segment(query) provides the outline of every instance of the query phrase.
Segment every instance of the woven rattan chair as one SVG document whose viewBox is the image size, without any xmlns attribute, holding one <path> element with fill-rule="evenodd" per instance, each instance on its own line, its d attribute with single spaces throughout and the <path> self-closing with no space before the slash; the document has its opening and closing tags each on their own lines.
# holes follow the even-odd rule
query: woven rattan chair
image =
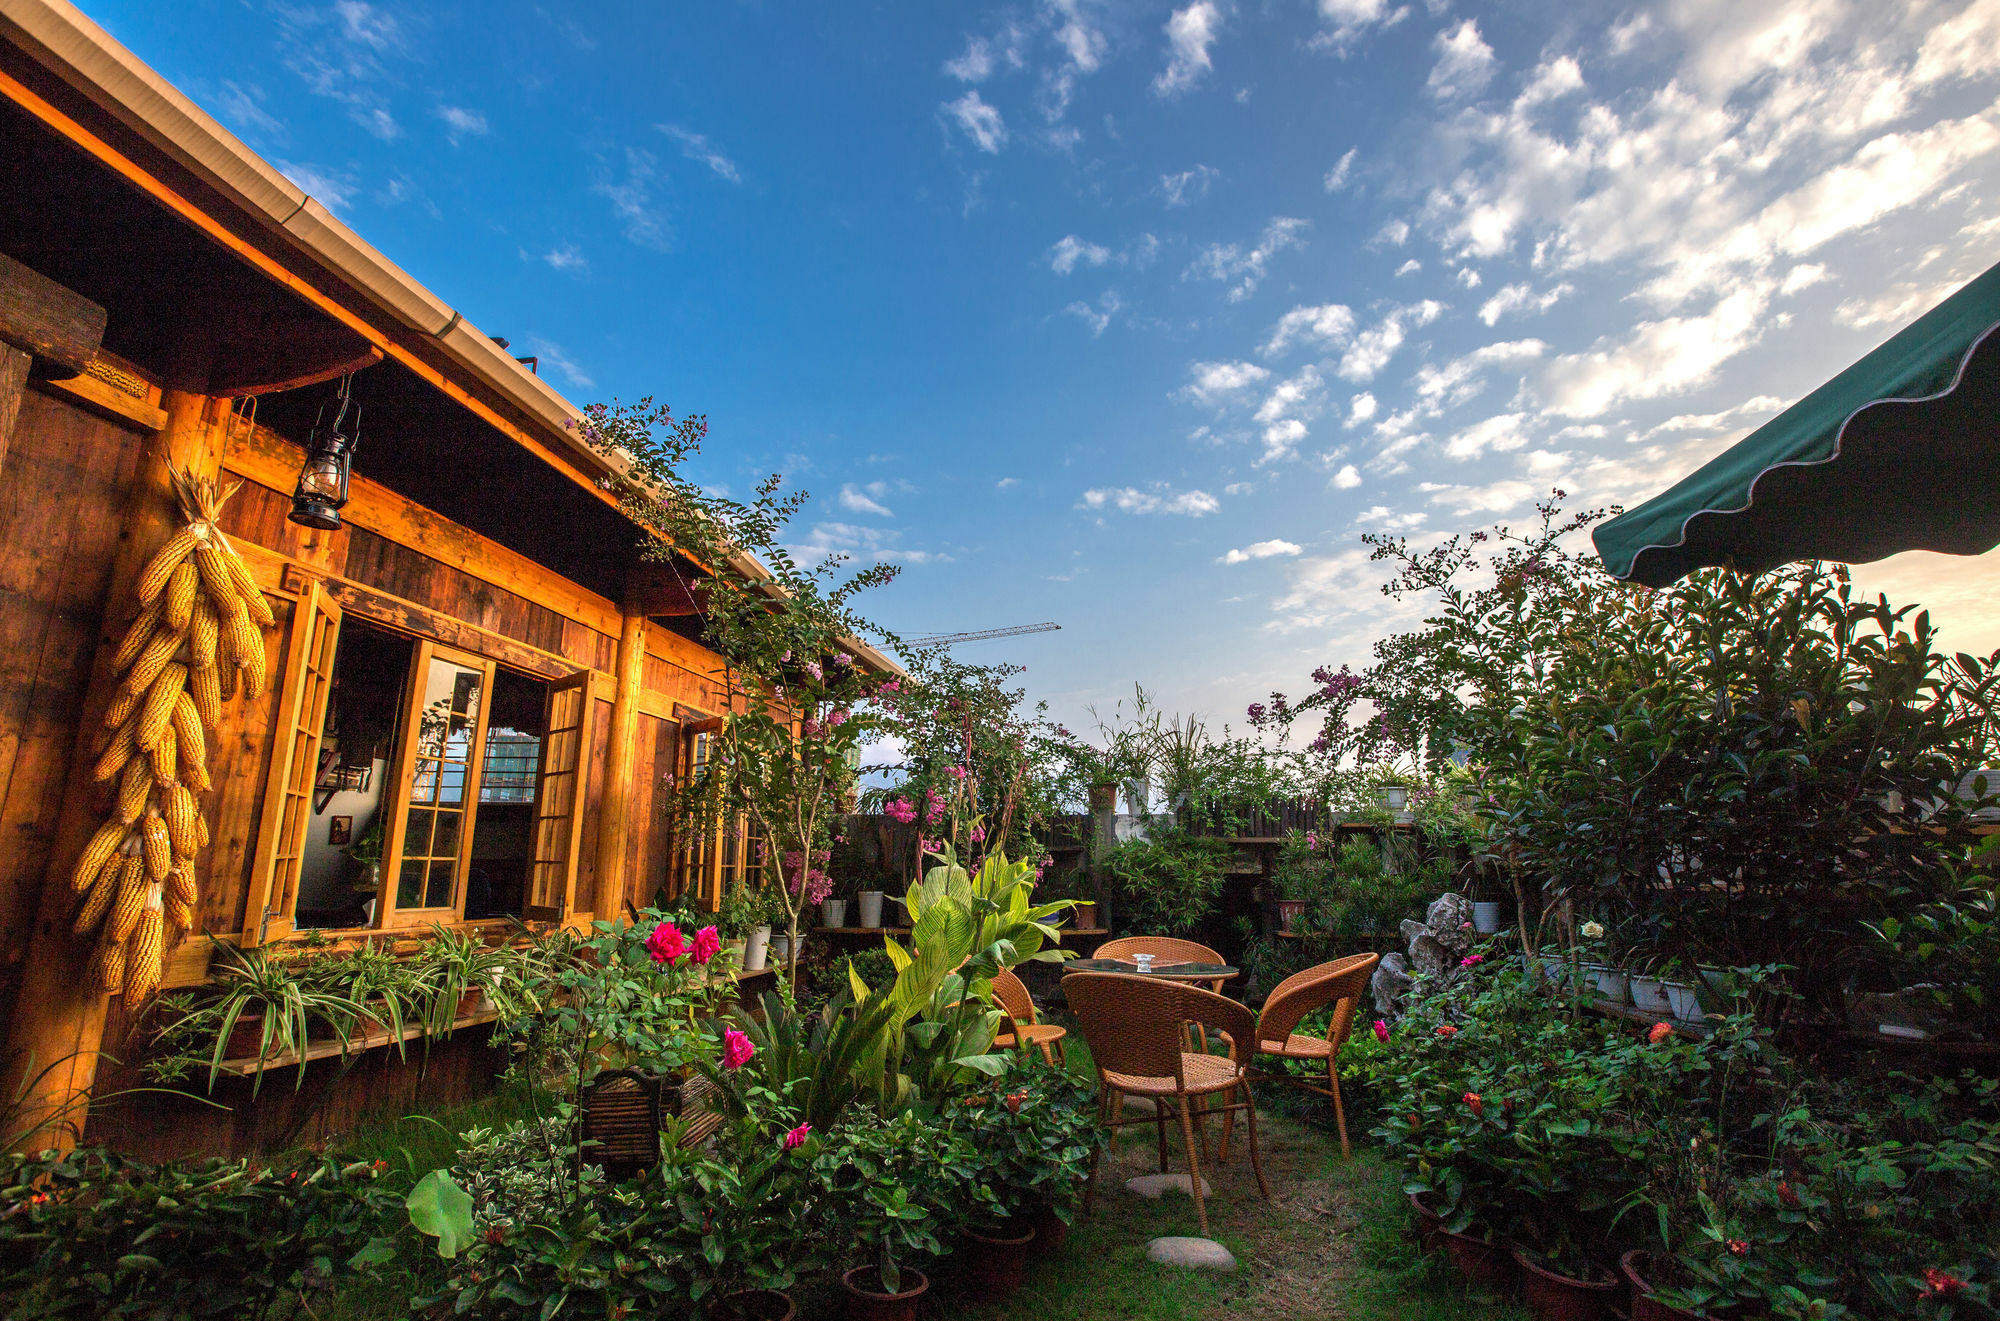
<svg viewBox="0 0 2000 1321">
<path fill-rule="evenodd" d="M 1217 951 L 1193 941 L 1169 937 L 1147 936 L 1133 936 L 1119 938 L 1097 946 L 1093 953 L 1093 958 L 1130 960 L 1137 954 L 1152 954 L 1158 964 L 1189 963 L 1205 963 L 1224 966 L 1227 962 Z M 1205 983 L 1193 983 L 1219 993 L 1226 978 L 1217 978 Z"/>
<path fill-rule="evenodd" d="M 1158 1132 L 1162 1170 L 1166 1165 L 1165 1118 L 1170 1105 L 1177 1116 L 1187 1154 L 1191 1185 L 1203 1236 L 1209 1234 L 1202 1185 L 1201 1160 L 1206 1141 L 1198 1145 L 1192 1105 L 1201 1098 L 1224 1098 L 1224 1104 L 1208 1113 L 1246 1112 L 1252 1163 L 1263 1197 L 1271 1198 L 1256 1140 L 1255 1107 L 1245 1066 L 1234 1043 L 1251 1041 L 1255 1025 L 1249 1009 L 1220 995 L 1186 984 L 1126 974 L 1077 972 L 1064 979 L 1064 992 L 1098 1069 L 1102 1120 L 1112 1129 L 1136 1123 L 1155 1123 Z M 1188 1027 L 1220 1029 L 1232 1043 L 1230 1055 L 1218 1056 L 1187 1051 L 1186 1032 Z M 1156 1112 L 1152 1120 L 1124 1118 L 1123 1098 L 1128 1095 L 1152 1099 Z M 1086 1193 L 1086 1211 L 1094 1198 L 1097 1158 L 1094 1153 Z"/>
<path fill-rule="evenodd" d="M 1348 1037 L 1359 1000 L 1381 956 L 1371 953 L 1351 956 L 1309 968 L 1286 978 L 1267 998 L 1257 1022 L 1250 1072 L 1253 1078 L 1286 1084 L 1333 1100 L 1344 1156 L 1351 1156 L 1337 1069 L 1339 1054 Z M 1319 1086 L 1314 1078 L 1296 1076 L 1280 1064 L 1268 1071 L 1256 1067 L 1266 1057 L 1324 1063 L 1327 1085 Z M 1295 1030 L 1305 1016 L 1331 1004 L 1335 1009 L 1325 1039 L 1301 1034 Z M 1222 1158 L 1227 1159 L 1230 1122 L 1225 1120 Z"/>
<path fill-rule="evenodd" d="M 1046 1061 L 1053 1063 L 1060 1057 L 1066 1059 L 1062 1045 L 1067 1030 L 1058 1025 L 1040 1023 L 1033 1001 L 1024 983 L 1010 970 L 1002 969 L 991 982 L 994 998 L 1005 1015 L 1002 1033 L 995 1037 L 994 1045 L 998 1048 L 1038 1049 Z"/>
</svg>

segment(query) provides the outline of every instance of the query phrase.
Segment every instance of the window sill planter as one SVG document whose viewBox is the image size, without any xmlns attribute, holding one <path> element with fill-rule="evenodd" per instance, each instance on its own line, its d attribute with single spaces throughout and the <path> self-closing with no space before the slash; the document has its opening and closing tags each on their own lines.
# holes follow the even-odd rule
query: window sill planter
<svg viewBox="0 0 2000 1321">
<path fill-rule="evenodd" d="M 339 1038 L 310 1042 L 303 1056 L 304 1062 L 359 1054 L 386 1046 L 396 1045 L 427 1034 L 424 1024 L 413 1022 L 405 1025 L 400 1034 L 381 1029 L 355 1032 L 345 1042 Z M 223 1074 L 247 1078 L 266 1072 L 297 1067 L 301 1062 L 300 1054 L 292 1051 L 276 1051 L 260 1059 L 257 1055 L 259 1037 L 253 1034 L 243 1046 L 241 1055 L 235 1054 L 238 1038 L 233 1030 L 228 1055 L 218 1069 Z M 498 1016 L 490 1004 L 482 1004 L 477 1012 L 461 1018 L 452 1025 L 453 1030 L 495 1022 Z M 238 1019 L 237 1030 L 242 1030 L 243 1020 Z"/>
<path fill-rule="evenodd" d="M 967 1275 L 984 1298 L 995 1300 L 1007 1298 L 1017 1291 L 1023 1282 L 1029 1247 L 1036 1234 L 1031 1227 L 1016 1233 L 1010 1228 L 997 1228 L 990 1234 L 967 1229 L 965 1260 Z"/>
<path fill-rule="evenodd" d="M 866 1286 L 881 1284 L 876 1266 L 866 1266 L 847 1271 L 840 1279 L 845 1298 L 844 1315 L 847 1321 L 916 1321 L 923 1298 L 929 1287 L 928 1277 L 915 1269 L 903 1268 L 902 1278 L 906 1288 L 900 1293 L 888 1294 Z"/>
<path fill-rule="evenodd" d="M 1511 1289 L 1517 1280 L 1518 1271 L 1509 1253 L 1499 1245 L 1468 1233 L 1454 1232 L 1440 1227 L 1436 1235 L 1448 1257 L 1470 1283 L 1501 1291 Z"/>
<path fill-rule="evenodd" d="M 1610 1316 L 1609 1305 L 1622 1286 L 1619 1280 L 1590 1281 L 1571 1278 L 1547 1269 L 1527 1253 L 1517 1250 L 1511 1255 L 1520 1272 L 1527 1311 L 1539 1321 L 1603 1321 Z"/>
<path fill-rule="evenodd" d="M 1672 1016 L 1672 1003 L 1666 994 L 1662 980 L 1651 977 L 1632 977 L 1629 984 L 1633 1005 L 1645 1013 L 1667 1016 Z"/>
</svg>

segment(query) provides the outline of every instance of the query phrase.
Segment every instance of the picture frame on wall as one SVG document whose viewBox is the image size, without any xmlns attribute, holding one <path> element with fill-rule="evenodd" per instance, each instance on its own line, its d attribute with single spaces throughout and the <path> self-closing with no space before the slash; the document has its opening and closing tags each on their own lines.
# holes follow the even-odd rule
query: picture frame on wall
<svg viewBox="0 0 2000 1321">
<path fill-rule="evenodd" d="M 332 846 L 344 846 L 352 843 L 352 831 L 353 819 L 351 815 L 339 815 L 329 818 L 328 837 L 328 844 Z"/>
</svg>

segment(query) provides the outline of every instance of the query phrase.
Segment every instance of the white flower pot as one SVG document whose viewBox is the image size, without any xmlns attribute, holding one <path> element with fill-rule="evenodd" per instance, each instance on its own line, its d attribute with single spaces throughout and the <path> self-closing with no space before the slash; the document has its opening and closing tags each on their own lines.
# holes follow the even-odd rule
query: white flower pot
<svg viewBox="0 0 2000 1321">
<path fill-rule="evenodd" d="M 865 928 L 876 928 L 882 926 L 882 912 L 884 892 L 877 890 L 864 890 L 858 894 L 858 926 Z"/>
<path fill-rule="evenodd" d="M 772 932 L 771 927 L 767 924 L 756 928 L 746 937 L 743 967 L 745 971 L 761 971 L 766 967 L 769 944 Z"/>
<path fill-rule="evenodd" d="M 1637 976 L 1630 978 L 1630 987 L 1633 1004 L 1643 1012 L 1662 1015 L 1672 1015 L 1672 1004 L 1665 992 L 1663 981 L 1659 978 Z"/>
<path fill-rule="evenodd" d="M 1148 813 L 1151 793 L 1151 785 L 1149 779 L 1136 778 L 1123 781 L 1123 791 L 1129 815 L 1144 816 Z"/>
<path fill-rule="evenodd" d="M 769 939 L 769 955 L 772 966 L 783 967 L 789 963 L 790 945 L 789 936 L 774 933 Z"/>
<path fill-rule="evenodd" d="M 1699 1022 L 1703 1017 L 1699 996 L 1695 987 L 1688 984 L 1666 981 L 1663 986 L 1673 1017 L 1683 1022 Z"/>
<path fill-rule="evenodd" d="M 1625 972 L 1613 969 L 1603 968 L 1596 971 L 1596 984 L 1599 995 L 1615 1004 L 1625 1004 L 1630 1002 L 1630 980 Z"/>
<path fill-rule="evenodd" d="M 1473 920 L 1475 932 L 1482 934 L 1495 934 L 1501 929 L 1503 904 L 1497 902 L 1474 902 L 1473 907 Z"/>
<path fill-rule="evenodd" d="M 826 899 L 821 902 L 822 925 L 829 928 L 838 928 L 844 926 L 846 914 L 847 901 L 843 899 Z"/>
</svg>

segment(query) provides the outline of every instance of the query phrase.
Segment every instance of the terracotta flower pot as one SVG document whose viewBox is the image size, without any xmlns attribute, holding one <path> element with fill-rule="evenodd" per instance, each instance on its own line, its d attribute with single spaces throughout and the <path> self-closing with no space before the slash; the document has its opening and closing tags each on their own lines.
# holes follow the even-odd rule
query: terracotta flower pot
<svg viewBox="0 0 2000 1321">
<path fill-rule="evenodd" d="M 233 1060 L 256 1057 L 259 1052 L 262 1041 L 263 1015 L 246 1013 L 238 1017 L 233 1026 L 224 1049 L 224 1058 Z"/>
<path fill-rule="evenodd" d="M 877 1267 L 867 1266 L 848 1271 L 840 1278 L 845 1297 L 844 1315 L 848 1321 L 916 1321 L 922 1298 L 929 1289 L 929 1280 L 920 1272 L 906 1267 L 902 1272 L 903 1292 L 888 1294 L 879 1291 L 880 1279 Z M 875 1289 L 864 1287 L 871 1284 L 879 1287 Z"/>
<path fill-rule="evenodd" d="M 1620 1260 L 1620 1270 L 1630 1288 L 1630 1321 L 1698 1321 L 1696 1314 L 1660 1303 L 1653 1298 L 1653 1289 L 1644 1277 L 1644 1272 L 1649 1268 L 1650 1254 L 1642 1250 L 1634 1250 L 1623 1255 Z"/>
<path fill-rule="evenodd" d="M 776 1290 L 755 1289 L 732 1293 L 724 1302 L 719 1315 L 735 1321 L 795 1321 L 796 1308 L 787 1294 Z"/>
<path fill-rule="evenodd" d="M 1509 1289 L 1516 1283 L 1518 1272 L 1508 1251 L 1496 1244 L 1469 1234 L 1450 1231 L 1439 1226 L 1437 1238 L 1454 1264 L 1469 1282 L 1498 1290 Z"/>
<path fill-rule="evenodd" d="M 483 989 L 475 987 L 464 991 L 459 998 L 455 1014 L 455 1019 L 463 1019 L 481 1010 L 484 994 Z"/>
<path fill-rule="evenodd" d="M 1428 1206 L 1422 1199 L 1423 1195 L 1418 1193 L 1409 1193 L 1408 1199 L 1417 1219 L 1417 1230 L 1420 1250 L 1427 1255 L 1440 1250 L 1440 1237 L 1444 1221 L 1442 1217 Z"/>
<path fill-rule="evenodd" d="M 1540 1321 L 1602 1321 L 1610 1315 L 1608 1307 L 1622 1286 L 1619 1280 L 1588 1281 L 1571 1278 L 1549 1270 L 1523 1252 L 1517 1251 L 1511 1255 L 1520 1270 L 1524 1298 L 1528 1311 Z"/>
<path fill-rule="evenodd" d="M 1094 902 L 1078 902 L 1074 910 L 1074 925 L 1079 928 L 1095 928 L 1098 924 L 1098 905 Z"/>
<path fill-rule="evenodd" d="M 1023 1282 L 1029 1247 L 1036 1234 L 1031 1227 L 1016 1234 L 1010 1229 L 1002 1229 L 992 1236 L 967 1229 L 964 1236 L 967 1242 L 965 1261 L 967 1276 L 987 1298 L 1000 1299 L 1013 1295 Z"/>
<path fill-rule="evenodd" d="M 1036 1256 L 1040 1257 L 1053 1255 L 1060 1251 L 1067 1237 L 1070 1225 L 1058 1216 L 1053 1207 L 1044 1207 L 1033 1216 L 1029 1222 L 1034 1232 L 1033 1251 Z"/>
<path fill-rule="evenodd" d="M 1304 916 L 1308 905 L 1304 900 L 1280 899 L 1276 905 L 1281 930 L 1288 931 L 1294 930 Z"/>
<path fill-rule="evenodd" d="M 1088 805 L 1091 812 L 1115 810 L 1118 787 L 1115 783 L 1092 784 L 1088 789 Z"/>
</svg>

